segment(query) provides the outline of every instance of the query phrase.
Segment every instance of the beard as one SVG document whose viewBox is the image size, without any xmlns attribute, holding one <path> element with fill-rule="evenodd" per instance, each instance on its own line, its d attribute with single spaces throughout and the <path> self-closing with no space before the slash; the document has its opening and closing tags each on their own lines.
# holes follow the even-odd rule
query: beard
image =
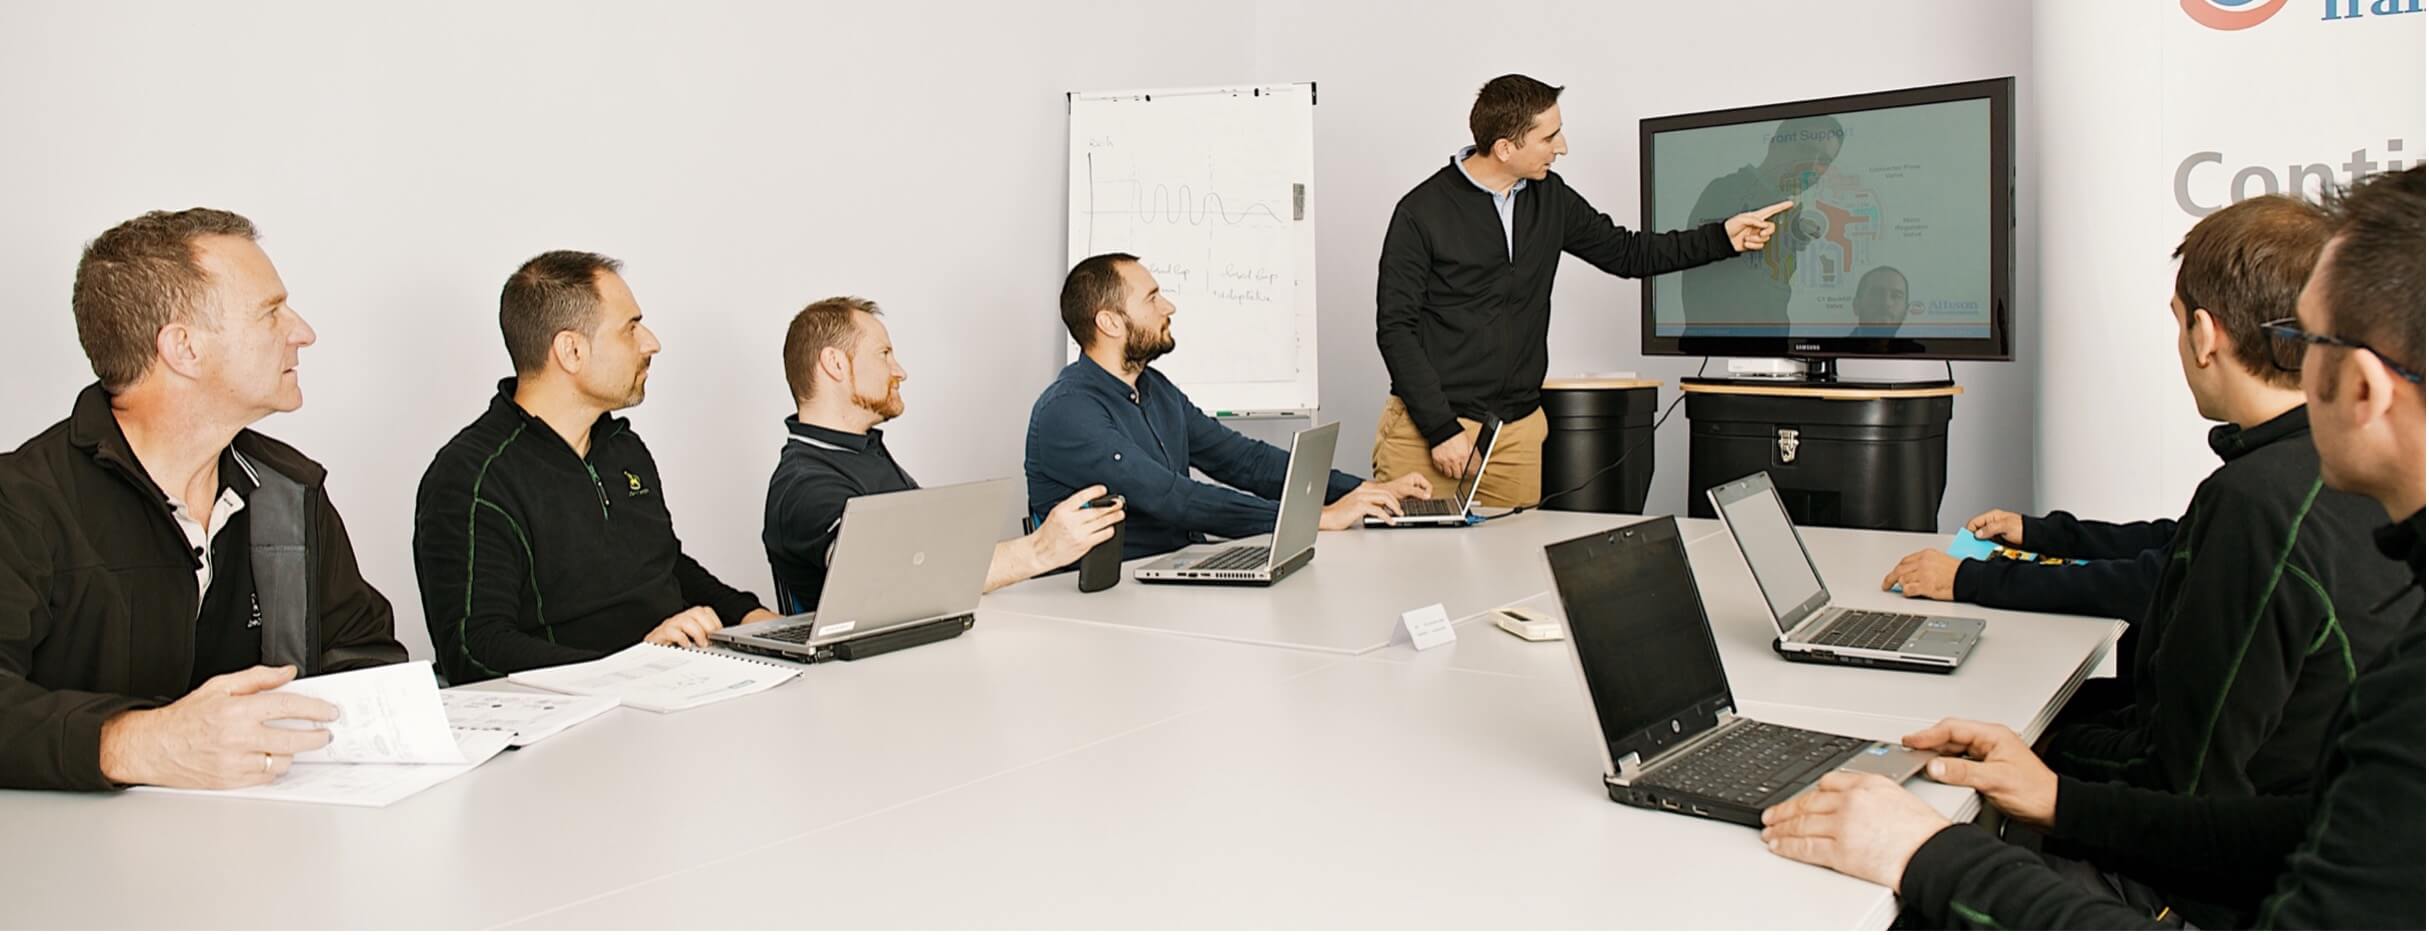
<svg viewBox="0 0 2429 935">
<path fill-rule="evenodd" d="M 878 416 L 881 422 L 891 420 L 900 416 L 905 410 L 905 403 L 899 392 L 898 385 L 890 382 L 884 398 L 869 397 L 855 389 L 852 394 L 851 401 L 855 406 Z"/>
<path fill-rule="evenodd" d="M 1135 368 L 1143 368 L 1157 359 L 1173 351 L 1177 345 L 1172 335 L 1169 320 L 1156 335 L 1149 336 L 1136 329 L 1130 331 L 1125 340 L 1124 362 Z"/>
<path fill-rule="evenodd" d="M 857 375 L 857 366 L 855 361 L 850 368 L 851 403 L 856 407 L 878 416 L 881 423 L 900 416 L 905 410 L 905 404 L 899 393 L 900 380 L 888 378 L 884 396 L 876 397 L 861 392 Z"/>
</svg>

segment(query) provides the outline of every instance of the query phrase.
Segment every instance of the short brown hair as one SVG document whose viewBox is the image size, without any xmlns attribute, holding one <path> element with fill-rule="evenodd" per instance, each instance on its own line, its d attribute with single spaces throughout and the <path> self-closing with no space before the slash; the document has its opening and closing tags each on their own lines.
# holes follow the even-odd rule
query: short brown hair
<svg viewBox="0 0 2429 935">
<path fill-rule="evenodd" d="M 1068 273 L 1059 296 L 1063 321 L 1073 340 L 1085 351 L 1095 331 L 1095 313 L 1101 309 L 1121 309 L 1125 300 L 1125 285 L 1117 264 L 1138 262 L 1138 256 L 1116 252 L 1089 257 L 1078 264 Z"/>
<path fill-rule="evenodd" d="M 596 283 L 599 274 L 620 272 L 621 261 L 590 252 L 559 250 L 540 254 L 521 265 L 510 277 L 501 291 L 499 321 L 502 335 L 516 375 L 529 375 L 539 372 L 547 362 L 555 335 L 568 330 L 595 337 L 598 308 L 602 299 Z"/>
<path fill-rule="evenodd" d="M 851 343 L 859 336 L 859 327 L 853 313 L 862 312 L 872 316 L 883 316 L 879 306 L 871 300 L 854 296 L 839 296 L 813 302 L 796 313 L 788 327 L 782 349 L 783 362 L 788 385 L 796 401 L 810 400 L 815 384 L 813 376 L 819 353 L 830 347 L 851 351 Z"/>
<path fill-rule="evenodd" d="M 209 279 L 196 254 L 195 241 L 206 236 L 235 236 L 257 241 L 259 232 L 247 218 L 227 211 L 198 207 L 176 212 L 152 211 L 113 227 L 86 245 L 76 270 L 71 303 L 80 342 L 99 381 L 113 393 L 131 386 L 149 370 L 160 330 L 173 322 L 190 321 L 203 309 Z"/>
<path fill-rule="evenodd" d="M 2289 388 L 2299 385 L 2299 374 L 2283 371 L 2272 364 L 2271 337 L 2262 327 L 2265 322 L 2294 315 L 2295 304 L 2333 228 L 2329 213 L 2317 205 L 2287 195 L 2263 195 L 2242 200 L 2203 218 L 2190 230 L 2173 254 L 2180 261 L 2174 285 L 2175 296 L 2185 309 L 2188 328 L 2193 309 L 2206 309 L 2226 336 L 2239 366 L 2270 384 Z"/>
<path fill-rule="evenodd" d="M 1525 75 L 1509 74 L 1492 79 L 1481 88 L 1471 110 L 1469 122 L 1477 154 L 1490 154 L 1495 141 L 1506 138 L 1522 145 L 1536 117 L 1555 106 L 1564 88 L 1551 86 Z"/>
<path fill-rule="evenodd" d="M 2416 374 L 2424 372 L 2424 168 L 2417 166 L 2404 171 L 2378 173 L 2356 181 L 2349 189 L 2330 197 L 2330 211 L 2336 222 L 2336 248 L 2323 274 L 2322 291 L 2334 336 L 2364 344 Z"/>
</svg>

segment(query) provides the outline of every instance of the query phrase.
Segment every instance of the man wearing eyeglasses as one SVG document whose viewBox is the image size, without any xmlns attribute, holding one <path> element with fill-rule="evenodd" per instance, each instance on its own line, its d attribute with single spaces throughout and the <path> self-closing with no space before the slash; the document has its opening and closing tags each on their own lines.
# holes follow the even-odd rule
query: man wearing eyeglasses
<svg viewBox="0 0 2429 935">
<path fill-rule="evenodd" d="M 2255 910 L 2227 921 L 2264 928 L 2421 930 L 2424 918 L 2423 631 L 2421 607 L 2423 548 L 2423 170 L 2417 168 L 2363 180 L 2336 202 L 2337 230 L 2300 297 L 2298 322 L 2270 321 L 2266 330 L 2293 345 L 2267 352 L 2281 370 L 2299 367 L 2321 478 L 2329 488 L 2367 496 L 2379 510 L 2373 554 L 2346 560 L 2398 564 L 2407 572 L 2401 585 L 2360 610 L 2389 614 L 2397 632 L 2387 652 L 2350 659 L 2360 674 L 2338 709 L 2304 795 L 2198 796 L 2129 789 L 2113 797 L 2124 807 L 2094 822 L 2082 810 L 2105 788 L 2051 772 L 2013 732 L 1997 725 L 1949 720 L 1905 738 L 1907 744 L 1951 754 L 1928 765 L 1932 779 L 1973 787 L 2013 821 L 2103 842 L 2120 853 L 2196 871 L 2242 891 Z M 1841 773 L 1766 813 L 1763 838 L 1774 852 L 1893 887 L 1913 928 L 2181 928 L 2187 917 L 2134 900 L 2131 894 L 2001 842 L 1976 826 L 1952 824 L 1903 788 L 1882 778 Z"/>
</svg>

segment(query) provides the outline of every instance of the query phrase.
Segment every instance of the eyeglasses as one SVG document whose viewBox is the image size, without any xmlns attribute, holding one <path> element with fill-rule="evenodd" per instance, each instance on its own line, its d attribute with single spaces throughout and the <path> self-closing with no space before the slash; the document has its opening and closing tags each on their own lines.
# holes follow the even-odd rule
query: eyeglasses
<svg viewBox="0 0 2429 935">
<path fill-rule="evenodd" d="M 2401 378 L 2416 384 L 2424 383 L 2423 375 L 2400 364 L 2386 354 L 2364 344 L 2335 336 L 2315 334 L 2302 330 L 2297 318 L 2283 318 L 2263 323 L 2263 331 L 2273 338 L 2269 350 L 2272 365 L 2286 372 L 2300 372 L 2302 361 L 2310 345 L 2321 345 L 2363 351 L 2378 357 L 2384 365 Z"/>
</svg>

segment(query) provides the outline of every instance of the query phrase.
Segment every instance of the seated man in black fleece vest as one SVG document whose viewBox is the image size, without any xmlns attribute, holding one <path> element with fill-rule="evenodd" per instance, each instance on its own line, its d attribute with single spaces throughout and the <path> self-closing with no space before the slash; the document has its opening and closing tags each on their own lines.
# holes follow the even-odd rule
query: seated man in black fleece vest
<svg viewBox="0 0 2429 935">
<path fill-rule="evenodd" d="M 2300 372 L 2322 478 L 2330 487 L 2370 497 L 2393 523 L 2376 529 L 2374 554 L 2345 556 L 2353 564 L 2401 562 L 2410 579 L 2373 603 L 2376 609 L 2406 610 L 2386 652 L 2356 659 L 2362 673 L 2337 713 L 2303 795 L 2197 796 L 2062 778 L 2041 763 L 2021 739 L 2001 726 L 1949 720 L 1904 739 L 1910 745 L 1952 753 L 1929 764 L 1931 778 L 1975 788 L 2012 819 L 2242 889 L 2255 910 L 2229 922 L 2262 928 L 2422 930 L 2424 923 L 2424 642 L 2420 607 L 2423 567 L 2423 169 L 2367 177 L 2335 205 L 2338 227 L 2300 298 L 2298 318 L 2270 323 L 2272 363 Z M 2141 902 L 2111 877 L 2070 877 L 2026 850 L 2003 844 L 1979 826 L 1951 824 L 1922 801 L 1883 777 L 1833 773 L 1806 794 L 1766 811 L 1763 837 L 1774 852 L 1898 889 L 1908 921 L 1920 928 L 2109 929 L 2181 927 L 2187 919 Z"/>
<path fill-rule="evenodd" d="M 77 331 L 98 382 L 80 393 L 69 416 L 0 459 L 0 788 L 103 789 L 126 785 L 223 788 L 266 784 L 286 771 L 294 754 L 324 747 L 339 711 L 324 701 L 276 690 L 296 677 L 405 661 L 388 601 L 361 576 L 343 524 L 325 489 L 326 470 L 293 448 L 247 428 L 263 417 L 302 406 L 299 353 L 316 340 L 245 218 L 223 210 L 148 213 L 114 227 L 87 245 L 77 267 L 72 302 Z"/>
<path fill-rule="evenodd" d="M 414 553 L 427 620 L 441 670 L 458 685 L 530 669 L 593 660 L 641 642 L 700 647 L 715 629 L 773 617 L 750 593 L 726 586 L 681 550 L 662 491 L 662 478 L 646 446 L 626 420 L 608 414 L 642 402 L 650 359 L 660 350 L 613 258 L 557 250 L 531 259 L 509 278 L 500 297 L 500 326 L 517 376 L 502 380 L 487 411 L 443 446 L 421 480 L 415 516 Z"/>
<path fill-rule="evenodd" d="M 2324 488 L 2296 373 L 2274 365 L 2266 321 L 2289 317 L 2332 223 L 2320 208 L 2283 195 L 2239 202 L 2201 220 L 2180 245 L 2174 309 L 2179 325 L 2178 357 L 2202 415 L 2228 423 L 2213 430 L 2211 443 L 2225 463 L 2199 486 L 2166 550 L 2168 559 L 2127 657 L 2133 702 L 2107 715 L 2054 727 L 2042 744 L 2053 768 L 2086 781 L 2120 780 L 2145 788 L 2208 795 L 2305 792 L 2330 720 L 2356 678 L 2356 662 L 2376 656 L 2397 631 L 2397 621 L 2371 609 L 2406 580 L 2399 565 L 2378 560 L 2367 534 L 2384 520 L 2369 498 Z M 2182 876 L 2165 867 L 2110 866 L 2166 884 Z"/>
<path fill-rule="evenodd" d="M 898 388 L 906 378 L 877 304 L 862 297 L 833 297 L 809 304 L 788 325 L 782 357 L 797 413 L 785 419 L 786 441 L 770 479 L 762 537 L 777 587 L 779 607 L 789 614 L 817 610 L 846 503 L 854 497 L 910 490 L 919 486 L 888 450 L 879 425 L 903 414 L 906 406 Z M 1054 506 L 1032 534 L 998 542 L 983 585 L 988 592 L 1071 564 L 1096 545 L 1110 539 L 1125 513 L 1121 504 L 1091 510 L 1086 504 L 1107 492 L 1101 484 L 1079 489 Z"/>
<path fill-rule="evenodd" d="M 2398 571 L 2386 566 L 2351 568 L 2338 557 L 2365 549 L 2361 533 L 2375 511 L 2363 498 L 2320 490 L 2296 375 L 2271 366 L 2262 322 L 2287 316 L 2328 230 L 2320 209 L 2275 195 L 2243 201 L 2202 219 L 2181 243 L 2173 307 L 2180 365 L 2200 415 L 2220 422 L 2209 441 L 2224 463 L 2199 486 L 2183 520 L 2117 524 L 2080 520 L 2061 512 L 2040 520 L 1992 510 L 1967 524 L 1977 535 L 2056 555 L 2094 560 L 2083 567 L 1955 559 L 1936 549 L 1909 554 L 1882 581 L 1913 598 L 1956 599 L 1995 607 L 2115 616 L 2134 624 L 2120 641 L 2118 678 L 2092 682 L 2067 706 L 2044 742 L 2055 766 L 2086 779 L 2122 778 L 2152 788 L 2223 793 L 2300 790 L 2325 720 L 2352 677 L 2350 660 L 2377 650 L 2393 630 L 2354 611 L 2355 596 L 2382 594 Z"/>
<path fill-rule="evenodd" d="M 2125 658 L 2132 702 L 2055 726 L 2044 743 L 2050 763 L 2063 773 L 2090 781 L 2121 780 L 2146 788 L 2197 794 L 2299 793 L 2305 791 L 2328 721 L 2354 679 L 2354 661 L 2371 657 L 2394 634 L 2394 623 L 2368 609 L 2403 583 L 2401 568 L 2371 559 L 2367 532 L 2378 523 L 2376 506 L 2365 497 L 2323 489 L 2296 374 L 2273 365 L 2265 322 L 2288 315 L 2331 228 L 2323 209 L 2283 195 L 2242 200 L 2194 225 L 2176 252 L 2180 262 L 2172 304 L 2180 365 L 2200 413 L 2221 422 L 2210 442 L 2225 463 L 2200 485 L 2165 548 L 2166 559 Z M 2156 530 L 2075 524 L 2092 538 L 2146 539 Z M 2164 879 L 2169 869 L 2110 867 Z"/>
</svg>

